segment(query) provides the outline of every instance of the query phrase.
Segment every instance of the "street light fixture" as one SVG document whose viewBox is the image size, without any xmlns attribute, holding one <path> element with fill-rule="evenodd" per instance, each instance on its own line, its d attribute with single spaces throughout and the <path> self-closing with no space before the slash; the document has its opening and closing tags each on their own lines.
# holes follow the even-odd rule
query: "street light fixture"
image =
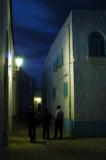
<svg viewBox="0 0 106 160">
<path fill-rule="evenodd" d="M 16 60 L 15 61 L 17 68 L 18 71 L 23 62 L 23 59 L 19 57 L 18 57 L 14 59 Z"/>
<path fill-rule="evenodd" d="M 41 103 L 42 100 L 41 97 L 34 97 L 34 102 L 35 100 L 38 104 Z"/>
</svg>

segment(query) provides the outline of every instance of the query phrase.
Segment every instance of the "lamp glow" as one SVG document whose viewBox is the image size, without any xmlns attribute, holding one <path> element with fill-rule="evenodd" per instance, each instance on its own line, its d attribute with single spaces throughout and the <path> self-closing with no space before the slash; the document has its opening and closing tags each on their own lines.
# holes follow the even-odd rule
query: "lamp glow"
<svg viewBox="0 0 106 160">
<path fill-rule="evenodd" d="M 23 61 L 23 59 L 21 58 L 16 58 L 15 61 L 18 68 L 22 65 Z"/>
<path fill-rule="evenodd" d="M 42 99 L 39 97 L 34 97 L 34 99 L 37 103 L 41 103 Z"/>
</svg>

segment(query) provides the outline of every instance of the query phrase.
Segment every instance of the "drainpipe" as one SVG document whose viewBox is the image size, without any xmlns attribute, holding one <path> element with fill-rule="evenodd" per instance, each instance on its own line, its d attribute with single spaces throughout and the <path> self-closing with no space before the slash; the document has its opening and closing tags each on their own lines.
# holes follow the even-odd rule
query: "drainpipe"
<svg viewBox="0 0 106 160">
<path fill-rule="evenodd" d="M 74 77 L 73 72 L 73 64 L 74 60 L 73 62 L 73 56 L 71 56 L 72 52 L 71 54 L 72 50 L 71 46 L 72 47 L 70 44 L 71 44 L 70 37 L 71 39 L 70 28 L 70 24 L 68 24 L 68 34 L 69 42 L 68 40 L 69 44 L 69 113 L 70 123 L 70 127 L 71 139 L 73 135 L 73 121 L 72 117 L 73 119 L 72 114 L 72 108 L 73 106 L 71 105 L 74 105 L 74 99 L 73 99 L 74 95 L 73 91 L 75 90 L 72 91 L 72 87 L 74 87 L 74 79 L 73 75 Z M 73 104 L 72 102 L 73 101 Z"/>
</svg>

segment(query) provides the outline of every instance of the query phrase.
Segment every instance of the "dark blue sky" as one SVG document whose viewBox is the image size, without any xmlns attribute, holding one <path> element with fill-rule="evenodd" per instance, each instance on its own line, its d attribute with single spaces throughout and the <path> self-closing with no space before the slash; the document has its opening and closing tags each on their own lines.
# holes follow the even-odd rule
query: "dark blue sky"
<svg viewBox="0 0 106 160">
<path fill-rule="evenodd" d="M 23 67 L 24 71 L 33 76 L 40 82 L 40 78 L 42 74 L 43 67 L 43 63 L 44 59 L 47 54 L 49 49 L 55 38 L 62 26 L 65 21 L 71 10 L 72 9 L 94 9 L 92 10 L 99 9 L 106 9 L 106 0 L 12 0 L 13 26 L 14 41 L 15 45 L 15 49 L 16 55 L 23 56 L 24 59 L 24 63 Z"/>
</svg>

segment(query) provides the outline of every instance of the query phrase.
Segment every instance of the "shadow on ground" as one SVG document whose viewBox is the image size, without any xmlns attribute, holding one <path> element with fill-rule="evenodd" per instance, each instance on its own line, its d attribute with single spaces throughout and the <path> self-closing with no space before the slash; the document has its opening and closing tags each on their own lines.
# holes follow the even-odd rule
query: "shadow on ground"
<svg viewBox="0 0 106 160">
<path fill-rule="evenodd" d="M 43 140 L 41 134 L 42 131 L 39 128 L 39 131 L 37 133 L 37 139 L 36 143 L 29 143 L 29 140 L 27 134 L 27 130 L 25 129 L 22 130 L 18 129 L 19 130 L 15 130 L 8 147 L 5 148 L 2 152 L 1 158 L 0 159 L 7 160 L 44 160 L 42 159 L 49 160 L 93 160 L 106 160 L 106 138 L 99 138 L 79 139 L 69 139 L 65 138 L 62 140 L 53 140 L 55 139 L 47 140 Z"/>
</svg>

